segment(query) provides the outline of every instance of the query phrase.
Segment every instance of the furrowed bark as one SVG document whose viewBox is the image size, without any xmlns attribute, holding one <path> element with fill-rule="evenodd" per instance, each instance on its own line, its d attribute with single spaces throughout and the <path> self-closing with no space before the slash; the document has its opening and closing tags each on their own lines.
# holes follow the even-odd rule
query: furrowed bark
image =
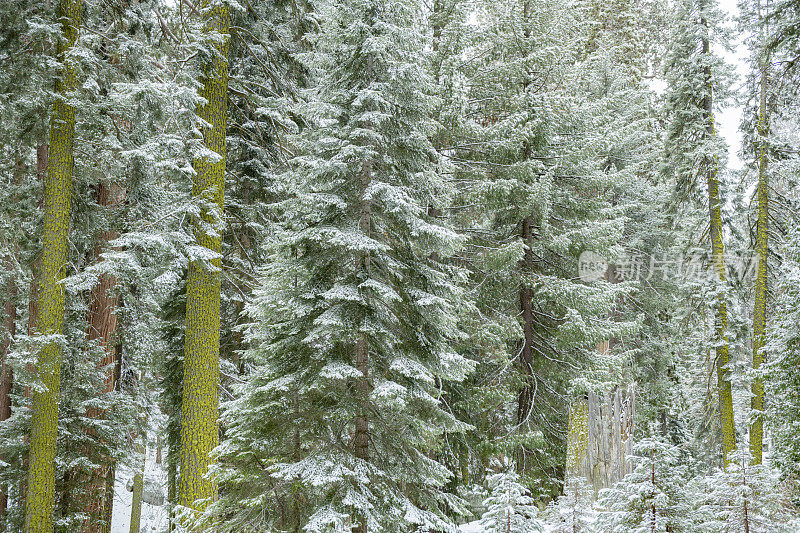
<svg viewBox="0 0 800 533">
<path fill-rule="evenodd" d="M 29 287 L 27 335 L 32 336 L 36 333 L 38 326 L 38 285 L 37 278 L 40 267 L 40 258 L 36 257 L 31 269 L 33 274 Z M 49 148 L 47 143 L 42 143 L 37 146 L 37 170 L 36 175 L 39 182 L 44 183 L 47 172 L 47 167 Z M 18 492 L 21 506 L 25 507 L 27 499 L 27 480 L 25 477 L 19 484 Z M 22 457 L 23 470 L 27 471 L 29 462 L 27 454 Z M 26 398 L 31 398 L 32 394 L 30 386 L 26 385 L 23 392 Z M 26 368 L 29 372 L 34 373 L 35 369 L 34 363 L 26 363 Z M 40 198 L 37 206 L 38 210 L 43 208 L 43 199 Z M 24 438 L 29 441 L 29 435 Z"/>
<path fill-rule="evenodd" d="M 16 332 L 16 320 L 17 316 L 16 309 L 17 286 L 14 277 L 10 276 L 6 286 L 4 309 L 5 313 L 4 322 L 4 335 L 0 352 L 0 422 L 7 420 L 11 415 L 11 393 L 13 385 L 13 372 L 7 360 L 13 338 Z M 0 483 L 0 531 L 5 531 L 5 517 L 8 500 L 7 488 Z M 7 261 L 7 270 L 13 271 L 13 260 L 9 257 Z"/>
<path fill-rule="evenodd" d="M 723 462 L 727 466 L 731 454 L 736 448 L 731 382 L 727 375 L 730 360 L 728 339 L 726 331 L 728 327 L 727 306 L 724 293 L 719 293 L 715 307 L 715 329 L 716 363 L 718 382 L 719 408 L 723 450 Z M 705 160 L 708 197 L 712 267 L 715 271 L 719 290 L 724 287 L 726 279 L 723 234 L 721 215 L 720 185 L 718 175 L 718 161 L 714 158 Z M 713 113 L 712 79 L 710 66 L 704 66 L 703 70 L 705 81 L 705 95 L 703 99 L 703 109 L 706 122 L 706 133 L 708 141 L 716 136 Z M 705 56 L 710 53 L 710 42 L 705 37 L 702 42 L 702 51 Z M 704 19 L 701 24 L 707 25 Z"/>
<path fill-rule="evenodd" d="M 359 407 L 354 422 L 354 435 L 353 439 L 354 455 L 365 462 L 369 462 L 369 446 L 370 436 L 369 421 L 367 415 L 367 403 L 371 389 L 369 371 L 369 346 L 367 337 L 364 332 L 360 332 L 355 348 L 354 365 L 361 373 L 356 385 L 362 403 Z M 371 201 L 362 199 L 360 224 L 363 231 L 369 236 L 371 232 Z M 372 173 L 372 163 L 368 161 L 363 164 L 362 175 L 362 190 L 366 191 L 371 181 Z M 353 533 L 367 533 L 367 524 L 366 517 L 359 516 L 352 529 Z M 359 266 L 368 276 L 370 269 L 371 257 L 366 251 L 359 259 Z"/>
<path fill-rule="evenodd" d="M 118 323 L 117 309 L 119 302 L 115 293 L 116 279 L 111 275 L 104 273 L 99 277 L 97 285 L 92 289 L 91 300 L 88 316 L 88 326 L 87 337 L 89 341 L 98 341 L 103 351 L 103 355 L 97 362 L 97 366 L 105 371 L 103 389 L 97 392 L 99 396 L 113 392 L 115 385 L 116 348 L 114 338 Z M 111 516 L 113 505 L 113 492 L 109 494 L 108 487 L 109 479 L 113 481 L 115 470 L 115 463 L 111 457 L 94 457 L 101 466 L 88 474 L 84 481 L 86 488 L 86 501 L 82 502 L 83 509 L 88 512 L 88 518 L 84 525 L 85 533 L 102 533 L 111 530 L 106 518 Z M 121 204 L 124 198 L 125 190 L 117 184 L 101 182 L 97 188 L 97 203 L 108 210 L 110 224 L 112 210 Z M 101 232 L 94 251 L 95 261 L 100 260 L 100 255 L 112 240 L 119 236 L 115 230 L 108 228 Z M 96 410 L 90 410 L 86 415 L 95 418 L 103 418 L 106 413 Z"/>
<path fill-rule="evenodd" d="M 761 72 L 758 123 L 759 147 L 758 156 L 759 160 L 757 193 L 758 209 L 756 236 L 756 252 L 758 263 L 757 275 L 755 283 L 754 307 L 752 368 L 756 371 L 761 367 L 764 359 L 761 350 L 763 346 L 766 329 L 767 273 L 768 251 L 769 187 L 767 174 L 768 160 L 766 137 L 768 133 L 767 114 L 767 71 L 765 65 Z M 763 419 L 761 413 L 764 406 L 764 385 L 761 377 L 756 377 L 751 384 L 751 409 L 757 413 L 751 420 L 749 440 L 752 465 L 762 463 L 763 439 Z"/>
<path fill-rule="evenodd" d="M 75 125 L 75 109 L 65 100 L 78 83 L 76 71 L 65 56 L 76 42 L 81 21 L 82 2 L 78 0 L 60 0 L 57 14 L 61 24 L 63 38 L 58 44 L 58 55 L 64 62 L 64 68 L 56 84 L 57 97 L 52 109 L 48 162 L 44 193 L 44 225 L 42 239 L 43 244 L 39 282 L 38 331 L 44 335 L 59 335 L 63 330 L 65 302 L 64 291 L 61 281 L 65 274 L 74 157 L 73 148 Z M 53 531 L 53 511 L 58 403 L 62 349 L 58 342 L 48 342 L 37 355 L 36 372 L 41 386 L 32 392 L 32 410 L 28 485 L 25 509 L 25 533 L 49 533 Z"/>
<path fill-rule="evenodd" d="M 208 261 L 191 260 L 189 264 L 187 284 L 186 327 L 180 458 L 179 504 L 202 512 L 216 496 L 216 482 L 206 477 L 211 461 L 210 452 L 218 443 L 218 406 L 220 318 L 221 258 Z M 216 5 L 205 11 L 204 18 L 207 30 L 222 35 L 224 39 L 211 42 L 214 54 L 205 69 L 200 94 L 207 102 L 198 108 L 198 115 L 211 126 L 202 128 L 205 147 L 217 154 L 217 158 L 202 157 L 193 161 L 196 174 L 192 194 L 203 204 L 195 232 L 197 244 L 219 255 L 221 248 L 221 239 L 218 232 L 223 215 L 226 142 L 228 77 L 228 40 L 230 19 L 227 7 Z M 208 231 L 207 226 L 215 226 L 216 230 Z"/>
<path fill-rule="evenodd" d="M 520 354 L 520 369 L 522 376 L 522 386 L 518 394 L 517 421 L 520 431 L 528 421 L 533 405 L 536 377 L 533 370 L 534 357 L 533 353 L 534 333 L 533 301 L 533 289 L 525 277 L 532 274 L 534 269 L 532 226 L 531 217 L 526 217 L 522 220 L 521 229 L 521 235 L 525 248 L 522 264 L 523 270 L 523 279 L 519 291 L 521 316 L 523 331 L 522 347 Z M 517 465 L 517 471 L 522 474 L 526 469 L 525 449 L 521 448 L 518 452 Z"/>
</svg>

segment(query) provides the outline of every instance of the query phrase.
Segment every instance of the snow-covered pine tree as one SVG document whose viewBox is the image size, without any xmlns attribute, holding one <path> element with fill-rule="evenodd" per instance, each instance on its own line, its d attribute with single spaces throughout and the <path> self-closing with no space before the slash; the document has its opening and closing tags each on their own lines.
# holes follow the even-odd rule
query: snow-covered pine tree
<svg viewBox="0 0 800 533">
<path fill-rule="evenodd" d="M 432 112 L 432 126 L 428 134 L 435 149 L 439 152 L 438 171 L 445 180 L 453 180 L 454 190 L 458 191 L 458 166 L 456 148 L 465 137 L 468 121 L 468 98 L 463 70 L 465 54 L 470 54 L 477 27 L 469 21 L 474 7 L 470 0 L 437 0 L 430 6 L 427 18 L 426 66 L 433 81 L 434 101 Z M 500 451 L 488 437 L 496 431 L 504 431 L 505 417 L 492 408 L 482 411 L 486 405 L 502 398 L 501 402 L 511 398 L 515 392 L 504 383 L 491 387 L 482 387 L 488 377 L 484 371 L 473 372 L 465 381 L 443 383 L 443 396 L 453 414 L 476 425 L 476 431 L 464 432 L 459 431 L 445 436 L 446 443 L 436 457 L 454 473 L 448 485 L 448 490 L 456 491 L 479 508 L 483 498 L 472 490 L 485 490 L 481 485 L 489 459 Z M 482 329 L 477 309 L 465 301 L 458 307 L 460 328 L 466 332 L 463 338 L 451 346 L 455 351 L 471 359 L 480 359 L 490 343 L 486 340 L 494 334 Z M 428 207 L 430 216 L 449 224 L 457 224 L 458 200 L 439 194 Z M 467 266 L 462 252 L 455 260 Z M 442 260 L 441 254 L 433 254 L 433 259 Z"/>
<path fill-rule="evenodd" d="M 448 342 L 458 335 L 455 316 L 461 297 L 458 271 L 431 259 L 432 252 L 446 258 L 462 242 L 459 236 L 429 215 L 427 208 L 444 188 L 435 170 L 437 155 L 427 138 L 430 81 L 416 65 L 421 57 L 420 15 L 414 2 L 379 3 L 373 0 L 344 0 L 331 3 L 319 16 L 325 22 L 314 67 L 321 76 L 320 87 L 310 94 L 305 116 L 318 117 L 294 140 L 298 152 L 285 179 L 292 197 L 280 204 L 285 228 L 268 244 L 272 254 L 251 311 L 256 321 L 250 328 L 252 376 L 241 397 L 226 408 L 227 437 L 221 448 L 221 458 L 251 463 L 244 480 L 277 497 L 274 508 L 265 498 L 251 504 L 271 508 L 269 519 L 278 527 L 319 532 L 351 528 L 359 532 L 393 530 L 406 524 L 437 530 L 453 529 L 447 514 L 459 504 L 441 489 L 451 473 L 431 457 L 443 432 L 467 428 L 447 412 L 440 399 L 442 381 L 463 379 L 473 365 L 449 349 Z"/>
<path fill-rule="evenodd" d="M 466 400 L 494 439 L 485 436 L 480 442 L 481 461 L 499 448 L 514 454 L 525 483 L 538 495 L 557 496 L 563 483 L 564 439 L 569 390 L 573 376 L 596 377 L 595 370 L 608 368 L 608 358 L 597 354 L 597 343 L 633 330 L 633 322 L 610 318 L 618 297 L 627 291 L 625 284 L 611 286 L 603 281 L 587 284 L 577 276 L 579 255 L 588 249 L 606 256 L 619 240 L 624 223 L 620 208 L 612 206 L 613 188 L 619 177 L 607 158 L 616 148 L 611 142 L 609 154 L 597 148 L 595 135 L 615 128 L 600 101 L 606 88 L 596 83 L 604 78 L 594 64 L 585 63 L 584 30 L 580 9 L 569 2 L 520 2 L 476 3 L 477 24 L 462 55 L 473 59 L 464 62 L 455 87 L 465 93 L 464 116 L 445 154 L 457 169 L 453 180 L 460 185 L 455 218 L 471 239 L 460 259 L 471 269 L 477 309 L 472 327 L 474 341 L 465 349 L 478 353 L 481 363 L 479 383 L 493 383 L 493 387 L 472 387 Z"/>
<path fill-rule="evenodd" d="M 547 525 L 554 533 L 591 533 L 595 531 L 594 526 L 596 516 L 592 506 L 594 498 L 594 490 L 584 478 L 570 478 L 565 482 L 564 493 L 554 502 L 549 505 L 544 518 Z"/>
<path fill-rule="evenodd" d="M 725 45 L 726 35 L 721 25 L 723 16 L 714 0 L 678 0 L 674 4 L 670 43 L 663 68 L 667 86 L 665 113 L 668 121 L 665 149 L 664 167 L 665 177 L 675 183 L 675 202 L 699 209 L 698 199 L 705 196 L 709 241 L 708 270 L 710 281 L 705 289 L 708 306 L 714 309 L 714 331 L 711 335 L 717 372 L 717 387 L 718 407 L 716 421 L 721 437 L 721 456 L 724 463 L 736 446 L 731 378 L 729 329 L 722 211 L 726 147 L 715 131 L 714 111 L 727 98 L 729 81 L 728 70 L 713 48 L 716 43 Z M 685 224 L 687 220 L 678 220 L 678 224 Z"/>
<path fill-rule="evenodd" d="M 691 495 L 686 492 L 686 483 L 691 477 L 690 469 L 686 464 L 686 455 L 678 448 L 661 439 L 646 438 L 634 445 L 635 463 L 634 471 L 613 487 L 601 491 L 598 501 L 598 530 L 609 533 L 655 533 L 693 531 L 690 511 Z"/>
<path fill-rule="evenodd" d="M 768 419 L 772 428 L 772 436 L 774 447 L 771 460 L 776 467 L 780 468 L 784 476 L 791 478 L 800 475 L 800 446 L 797 437 L 800 426 L 800 377 L 800 339 L 796 326 L 800 318 L 796 304 L 800 296 L 800 233 L 795 222 L 790 218 L 790 228 L 785 242 L 780 248 L 783 263 L 779 271 L 779 281 L 776 285 L 775 290 L 777 295 L 774 306 L 774 320 L 769 327 L 765 349 L 769 356 L 766 364 L 767 372 L 767 390 L 772 399 L 768 405 Z"/>
<path fill-rule="evenodd" d="M 786 33 L 786 24 L 795 18 L 790 3 L 743 0 L 739 3 L 740 14 L 739 29 L 748 35 L 746 42 L 751 55 L 749 63 L 750 72 L 747 80 L 746 109 L 741 127 L 748 166 L 748 181 L 755 184 L 755 208 L 749 217 L 757 222 L 755 230 L 750 232 L 750 242 L 758 261 L 754 298 L 753 349 L 750 448 L 753 464 L 760 463 L 765 450 L 765 408 L 771 405 L 773 409 L 781 410 L 781 406 L 765 400 L 765 390 L 782 391 L 792 367 L 783 367 L 781 372 L 775 372 L 782 364 L 773 365 L 766 371 L 758 368 L 771 357 L 784 360 L 791 355 L 791 347 L 781 344 L 779 331 L 786 326 L 780 325 L 766 336 L 767 326 L 772 320 L 773 298 L 785 291 L 792 292 L 791 286 L 794 282 L 790 266 L 787 270 L 775 265 L 784 259 L 794 265 L 794 229 L 796 216 L 791 204 L 797 199 L 793 189 L 797 165 L 796 132 L 797 124 L 790 106 L 798 87 L 789 81 L 793 75 L 791 38 Z M 786 420 L 772 419 L 773 434 L 783 434 Z M 788 467 L 779 451 L 773 458 L 775 466 Z M 764 379 L 778 379 L 777 388 L 764 383 Z M 782 306 L 779 312 L 793 314 L 788 308 Z M 782 286 L 775 291 L 776 281 Z M 780 4 L 786 11 L 777 11 Z"/>
<path fill-rule="evenodd" d="M 692 531 L 715 533 L 719 532 L 732 533 L 780 533 L 796 531 L 800 521 L 793 517 L 790 511 L 791 486 L 780 482 L 781 472 L 762 464 L 751 466 L 749 452 L 737 452 L 732 455 L 730 465 L 724 470 L 716 470 L 710 474 L 697 477 L 689 486 L 687 492 L 692 495 L 692 513 L 696 524 Z"/>
<path fill-rule="evenodd" d="M 488 475 L 487 479 L 490 495 L 484 502 L 486 509 L 481 518 L 480 523 L 482 530 L 487 533 L 515 533 L 519 532 L 532 533 L 543 531 L 544 523 L 538 519 L 539 510 L 528 489 L 521 483 L 519 475 L 513 470 L 513 466 L 509 464 L 500 464 L 501 471 Z"/>
</svg>

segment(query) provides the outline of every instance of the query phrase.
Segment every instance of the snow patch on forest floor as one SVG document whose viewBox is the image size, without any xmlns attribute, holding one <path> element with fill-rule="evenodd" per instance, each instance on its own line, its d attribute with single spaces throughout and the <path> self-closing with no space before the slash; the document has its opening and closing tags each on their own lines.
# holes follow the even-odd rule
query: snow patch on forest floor
<svg viewBox="0 0 800 533">
<path fill-rule="evenodd" d="M 129 533 L 132 501 L 132 492 L 127 490 L 127 485 L 134 475 L 133 469 L 128 465 L 122 465 L 116 469 L 114 496 L 114 500 L 111 529 L 111 533 Z M 167 530 L 168 525 L 167 506 L 156 506 L 143 502 L 140 523 L 141 527 L 140 532 L 153 533 L 159 533 Z M 155 449 L 148 449 L 145 465 L 145 480 L 155 483 L 161 488 L 162 493 L 166 496 L 167 492 L 167 479 L 165 465 L 156 463 Z"/>
<path fill-rule="evenodd" d="M 479 520 L 478 520 L 465 524 L 459 525 L 459 531 L 462 533 L 485 533 L 485 531 L 482 527 Z M 544 526 L 543 533 L 550 533 L 554 531 L 556 527 L 548 525 Z M 523 532 L 517 532 L 520 533 L 525 533 Z"/>
</svg>

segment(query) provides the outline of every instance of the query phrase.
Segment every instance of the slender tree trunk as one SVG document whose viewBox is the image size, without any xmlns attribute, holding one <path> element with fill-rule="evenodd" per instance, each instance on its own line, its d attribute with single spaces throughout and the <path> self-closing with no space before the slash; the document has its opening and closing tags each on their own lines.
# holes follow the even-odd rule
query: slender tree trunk
<svg viewBox="0 0 800 533">
<path fill-rule="evenodd" d="M 295 422 L 295 426 L 293 438 L 294 451 L 293 456 L 293 460 L 298 463 L 301 459 L 302 445 L 299 427 L 300 422 L 299 397 L 296 390 L 293 393 L 293 406 Z M 294 533 L 301 533 L 303 525 L 302 518 L 301 501 L 300 503 L 301 493 L 298 489 L 297 491 L 293 491 L 292 500 L 292 525 Z"/>
<path fill-rule="evenodd" d="M 764 345 L 764 338 L 766 330 L 766 315 L 767 285 L 769 189 L 767 172 L 768 158 L 766 137 L 768 133 L 767 110 L 767 89 L 768 79 L 766 65 L 763 65 L 761 73 L 758 124 L 759 146 L 758 158 L 759 158 L 757 191 L 758 211 L 756 238 L 756 251 L 758 263 L 757 277 L 755 282 L 752 367 L 756 371 L 761 367 L 764 358 L 761 350 Z M 761 378 L 756 376 L 751 385 L 751 409 L 758 413 L 751 419 L 750 436 L 750 448 L 752 464 L 760 464 L 762 460 L 763 438 L 763 419 L 761 414 L 764 404 L 764 386 Z"/>
<path fill-rule="evenodd" d="M 113 391 L 115 386 L 115 368 L 116 356 L 115 335 L 118 323 L 117 309 L 119 301 L 115 293 L 116 279 L 111 275 L 103 273 L 92 291 L 89 309 L 87 337 L 89 341 L 98 341 L 103 350 L 103 355 L 97 362 L 98 367 L 105 370 L 103 389 L 98 392 L 98 396 L 107 394 Z M 113 492 L 109 500 L 107 487 L 109 478 L 113 480 L 115 473 L 114 459 L 108 457 L 94 457 L 101 467 L 87 474 L 85 479 L 86 495 L 82 504 L 83 510 L 88 511 L 88 518 L 84 525 L 85 533 L 103 533 L 111 528 L 106 522 L 106 516 L 110 516 L 113 503 Z M 101 182 L 97 187 L 97 203 L 107 209 L 109 220 L 109 228 L 102 231 L 96 244 L 94 252 L 95 261 L 100 261 L 100 255 L 112 240 L 118 236 L 117 232 L 111 228 L 112 210 L 121 204 L 124 198 L 125 190 L 117 184 Z M 87 416 L 93 418 L 103 418 L 105 413 L 95 409 L 87 411 Z"/>
<path fill-rule="evenodd" d="M 144 473 L 146 458 L 146 447 L 140 444 L 137 451 L 143 454 L 139 469 L 134 475 L 132 491 L 132 496 L 131 515 L 129 529 L 129 533 L 139 533 L 141 526 L 141 517 L 142 501 L 144 482 Z"/>
<path fill-rule="evenodd" d="M 6 286 L 6 300 L 4 306 L 5 315 L 4 320 L 4 335 L 0 352 L 0 422 L 7 420 L 11 414 L 11 393 L 13 385 L 13 372 L 7 360 L 13 338 L 16 332 L 17 307 L 16 309 L 17 286 L 13 274 L 9 279 Z M 5 518 L 8 500 L 7 488 L 0 483 L 0 531 L 6 531 Z M 13 260 L 9 257 L 7 261 L 7 270 L 14 271 Z"/>
<path fill-rule="evenodd" d="M 361 406 L 355 419 L 354 450 L 354 456 L 368 463 L 369 460 L 369 423 L 365 406 Z M 361 333 L 356 345 L 355 367 L 363 374 L 358 380 L 357 386 L 359 393 L 363 396 L 362 401 L 366 402 L 369 393 L 368 352 L 368 345 L 365 333 Z M 367 524 L 365 516 L 359 516 L 358 521 L 353 528 L 353 533 L 367 533 Z"/>
<path fill-rule="evenodd" d="M 525 248 L 523 260 L 523 280 L 520 287 L 519 295 L 523 333 L 522 346 L 520 354 L 520 367 L 523 384 L 518 394 L 517 417 L 517 423 L 520 429 L 528 422 L 532 408 L 534 399 L 536 380 L 533 368 L 534 357 L 533 353 L 534 333 L 533 301 L 533 289 L 526 278 L 533 273 L 534 268 L 532 228 L 532 221 L 530 217 L 526 217 L 522 220 L 521 235 Z M 517 471 L 523 473 L 526 469 L 525 447 L 519 447 L 517 462 Z"/>
<path fill-rule="evenodd" d="M 716 363 L 718 382 L 719 406 L 723 448 L 723 460 L 725 465 L 729 464 L 730 455 L 736 448 L 731 382 L 727 374 L 730 360 L 729 351 L 729 344 L 726 331 L 728 326 L 727 307 L 724 289 L 726 279 L 720 191 L 718 172 L 718 161 L 714 158 L 705 160 L 708 196 L 711 246 L 712 246 L 712 263 L 717 279 L 717 290 L 720 291 L 715 308 L 715 327 Z M 709 66 L 704 66 L 705 94 L 703 101 L 704 114 L 707 125 L 706 133 L 709 140 L 715 137 L 711 71 Z M 709 40 L 705 38 L 702 43 L 703 54 L 707 56 L 710 52 Z M 707 22 L 702 20 L 704 26 Z"/>
<path fill-rule="evenodd" d="M 371 387 L 369 372 L 369 347 L 367 335 L 362 330 L 356 343 L 354 358 L 354 365 L 361 373 L 356 385 L 359 395 L 359 401 L 362 402 L 357 411 L 354 424 L 354 433 L 353 444 L 355 457 L 364 461 L 369 462 L 369 450 L 370 432 L 367 411 L 367 404 Z M 371 232 L 371 202 L 367 200 L 362 200 L 360 225 L 362 230 L 369 236 Z M 372 165 L 369 161 L 364 163 L 362 171 L 362 191 L 366 191 L 371 181 Z M 367 533 L 367 522 L 365 516 L 359 516 L 352 529 L 353 533 Z M 364 253 L 359 261 L 359 266 L 368 276 L 371 266 L 371 259 L 369 253 Z M 368 61 L 368 69 L 371 75 L 371 61 Z"/>
<path fill-rule="evenodd" d="M 534 340 L 533 297 L 533 289 L 525 277 L 533 274 L 534 269 L 532 223 L 531 216 L 526 216 L 521 223 L 521 236 L 524 245 L 523 270 L 519 296 L 523 332 L 522 347 L 520 355 L 520 364 L 522 376 L 522 386 L 518 395 L 517 422 L 520 432 L 529 419 L 533 405 L 536 383 L 536 376 L 533 370 L 533 344 Z M 531 31 L 530 27 L 531 5 L 530 0 L 524 0 L 522 13 L 525 40 L 530 38 Z M 517 472 L 521 474 L 527 470 L 526 449 L 523 444 L 518 450 L 517 467 Z M 530 159 L 532 152 L 531 142 L 525 141 L 523 154 L 526 161 Z M 522 89 L 526 91 L 529 84 L 529 77 L 525 75 Z"/>
<path fill-rule="evenodd" d="M 38 256 L 31 267 L 32 274 L 29 289 L 27 335 L 32 336 L 36 333 L 38 326 L 38 283 L 37 278 L 40 267 L 40 260 Z M 47 170 L 49 147 L 47 143 L 42 143 L 37 146 L 37 179 L 40 183 L 45 181 Z M 26 505 L 27 497 L 27 479 L 22 479 L 18 491 L 20 504 L 23 508 Z M 27 472 L 29 460 L 27 453 L 22 459 L 23 470 Z M 31 398 L 32 394 L 30 386 L 26 385 L 23 392 L 26 398 Z M 31 373 L 35 372 L 35 365 L 32 363 L 26 363 L 26 369 Z M 36 208 L 42 209 L 43 205 L 41 197 Z M 29 435 L 24 438 L 29 441 Z"/>
<path fill-rule="evenodd" d="M 188 265 L 184 375 L 181 429 L 179 504 L 202 512 L 216 496 L 216 483 L 206 477 L 211 460 L 210 452 L 218 443 L 219 367 L 221 259 L 214 259 L 209 262 L 193 260 Z M 205 147 L 218 155 L 219 159 L 200 158 L 193 161 L 196 173 L 192 194 L 201 204 L 201 220 L 197 221 L 196 238 L 199 245 L 218 255 L 222 251 L 219 233 L 223 220 L 227 111 L 228 73 L 228 39 L 230 19 L 227 6 L 215 5 L 204 15 L 207 30 L 222 34 L 226 38 L 213 41 L 214 56 L 205 68 L 200 95 L 207 101 L 198 110 L 199 116 L 211 126 L 202 128 Z M 204 228 L 210 225 L 216 226 L 216 231 L 208 232 Z M 207 7 L 210 2 L 206 0 L 202 3 Z"/>
<path fill-rule="evenodd" d="M 177 492 L 177 465 L 174 459 L 168 461 L 167 466 L 167 501 L 168 523 L 168 533 L 172 533 L 176 527 L 174 510 Z"/>
<path fill-rule="evenodd" d="M 9 275 L 5 289 L 4 300 L 3 337 L 0 343 L 0 422 L 7 420 L 11 415 L 13 380 L 13 371 L 8 360 L 9 354 L 16 331 L 18 287 L 16 281 L 15 266 L 18 248 L 15 244 L 13 249 L 5 259 L 5 266 Z M 0 479 L 0 532 L 6 532 L 6 515 L 8 504 L 8 488 Z M 14 175 L 15 182 L 19 183 L 22 177 L 21 161 L 18 157 Z"/>
<path fill-rule="evenodd" d="M 651 533 L 656 533 L 656 507 L 654 501 L 651 505 Z M 651 450 L 651 484 L 655 489 L 655 467 L 654 452 L 655 451 Z"/>
<path fill-rule="evenodd" d="M 62 27 L 63 40 L 59 41 L 58 52 L 59 58 L 65 59 L 64 71 L 56 84 L 57 97 L 52 110 L 47 174 L 44 192 L 45 213 L 42 240 L 43 244 L 39 285 L 39 331 L 45 335 L 61 334 L 63 329 L 65 303 L 64 290 L 61 281 L 64 276 L 66 261 L 74 157 L 73 148 L 75 125 L 75 109 L 67 104 L 66 97 L 77 85 L 77 72 L 65 58 L 65 54 L 76 42 L 81 19 L 82 0 L 59 0 L 58 14 Z M 24 529 L 26 533 L 49 533 L 53 531 L 53 511 L 58 403 L 62 349 L 58 342 L 50 342 L 43 347 L 38 355 L 36 365 L 37 377 L 44 387 L 32 392 L 32 409 L 28 492 L 26 502 Z"/>
</svg>

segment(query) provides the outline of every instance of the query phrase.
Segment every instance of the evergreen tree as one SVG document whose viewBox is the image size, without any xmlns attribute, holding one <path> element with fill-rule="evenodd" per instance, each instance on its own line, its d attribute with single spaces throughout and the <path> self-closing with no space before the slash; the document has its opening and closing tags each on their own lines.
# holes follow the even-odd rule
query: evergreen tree
<svg viewBox="0 0 800 533">
<path fill-rule="evenodd" d="M 694 530 L 706 532 L 773 532 L 794 531 L 798 523 L 787 514 L 788 504 L 786 500 L 787 492 L 780 484 L 778 472 L 762 465 L 748 466 L 749 459 L 746 454 L 735 454 L 728 468 L 724 471 L 719 470 L 695 480 L 691 493 L 698 495 L 695 501 L 696 509 L 694 513 L 698 522 Z"/>
<path fill-rule="evenodd" d="M 717 371 L 718 409 L 722 440 L 722 456 L 724 463 L 736 446 L 731 380 L 726 283 L 726 271 L 720 186 L 720 171 L 724 166 L 724 147 L 715 132 L 714 114 L 714 97 L 725 96 L 726 80 L 720 60 L 713 54 L 711 44 L 722 36 L 718 28 L 720 15 L 713 1 L 680 1 L 675 4 L 674 34 L 664 69 L 668 85 L 666 114 L 669 118 L 666 146 L 666 171 L 675 180 L 677 202 L 687 202 L 705 189 L 708 211 L 710 248 L 709 269 L 714 282 L 713 288 L 715 325 L 713 346 Z"/>
<path fill-rule="evenodd" d="M 634 175 L 614 164 L 618 143 L 601 144 L 609 151 L 592 148 L 598 136 L 627 130 L 628 115 L 614 124 L 604 119 L 620 112 L 616 72 L 609 76 L 609 63 L 585 56 L 581 11 L 566 3 L 513 2 L 480 4 L 479 24 L 467 53 L 475 57 L 461 73 L 467 84 L 467 117 L 447 155 L 456 164 L 459 193 L 457 219 L 471 238 L 462 259 L 472 271 L 477 309 L 473 347 L 486 367 L 478 369 L 481 378 L 501 385 L 488 390 L 475 386 L 474 405 L 494 410 L 483 415 L 497 439 L 483 439 L 484 450 L 499 449 L 516 455 L 518 470 L 537 496 L 558 494 L 564 478 L 566 418 L 570 403 L 568 391 L 583 390 L 598 377 L 608 382 L 613 358 L 597 354 L 597 344 L 635 330 L 635 321 L 612 319 L 612 309 L 629 288 L 624 284 L 612 286 L 601 279 L 588 283 L 578 278 L 580 253 L 588 250 L 611 259 L 625 223 L 621 207 L 614 207 L 615 185 Z"/>
<path fill-rule="evenodd" d="M 359 531 L 383 531 L 409 524 L 440 530 L 453 528 L 445 513 L 458 506 L 457 500 L 441 491 L 450 472 L 430 456 L 441 433 L 465 427 L 442 408 L 438 391 L 443 381 L 463 379 L 472 364 L 450 351 L 447 344 L 455 335 L 455 307 L 460 291 L 455 284 L 459 273 L 431 259 L 432 251 L 446 257 L 461 239 L 429 215 L 427 207 L 443 187 L 433 165 L 437 157 L 425 135 L 429 105 L 429 79 L 412 65 L 421 55 L 421 41 L 412 24 L 421 17 L 412 3 L 389 6 L 370 1 L 341 1 L 325 10 L 318 68 L 326 74 L 307 106 L 321 117 L 295 139 L 298 151 L 286 180 L 291 197 L 280 205 L 286 228 L 267 244 L 273 250 L 252 310 L 256 322 L 248 333 L 254 346 L 249 355 L 254 371 L 239 400 L 226 407 L 227 438 L 221 449 L 225 457 L 253 457 L 244 482 L 275 492 L 279 508 L 271 521 L 291 530 L 326 531 L 347 527 Z M 300 516 L 292 515 L 292 498 L 298 498 Z"/>
<path fill-rule="evenodd" d="M 547 524 L 553 527 L 554 533 L 589 533 L 594 531 L 595 514 L 592 508 L 592 503 L 594 499 L 594 491 L 583 478 L 570 478 L 564 485 L 564 494 L 549 506 L 545 516 Z"/>
<path fill-rule="evenodd" d="M 531 532 L 543 531 L 543 523 L 537 519 L 538 509 L 533 498 L 528 494 L 528 490 L 520 482 L 519 476 L 509 469 L 504 471 L 492 474 L 487 477 L 490 493 L 489 497 L 483 502 L 486 509 L 481 518 L 480 524 L 487 533 L 507 533 L 520 531 Z"/>
<path fill-rule="evenodd" d="M 598 503 L 599 508 L 598 525 L 601 531 L 616 532 L 639 532 L 644 533 L 694 531 L 689 507 L 691 495 L 686 493 L 686 482 L 691 476 L 690 469 L 684 464 L 685 457 L 678 448 L 658 439 L 644 439 L 634 446 L 635 462 L 634 471 L 613 487 L 602 491 Z"/>
<path fill-rule="evenodd" d="M 797 475 L 800 458 L 800 449 L 796 437 L 800 421 L 798 417 L 800 398 L 797 393 L 800 382 L 800 374 L 797 370 L 800 359 L 798 349 L 800 345 L 795 325 L 798 318 L 796 302 L 800 294 L 800 270 L 798 266 L 800 258 L 797 225 L 787 235 L 786 243 L 781 247 L 783 263 L 779 271 L 779 282 L 775 288 L 777 295 L 774 310 L 774 322 L 770 324 L 767 337 L 766 351 L 771 355 L 766 365 L 768 374 L 767 388 L 772 398 L 768 409 L 775 446 L 772 456 L 773 464 L 781 469 L 783 475 L 791 478 Z"/>
</svg>

